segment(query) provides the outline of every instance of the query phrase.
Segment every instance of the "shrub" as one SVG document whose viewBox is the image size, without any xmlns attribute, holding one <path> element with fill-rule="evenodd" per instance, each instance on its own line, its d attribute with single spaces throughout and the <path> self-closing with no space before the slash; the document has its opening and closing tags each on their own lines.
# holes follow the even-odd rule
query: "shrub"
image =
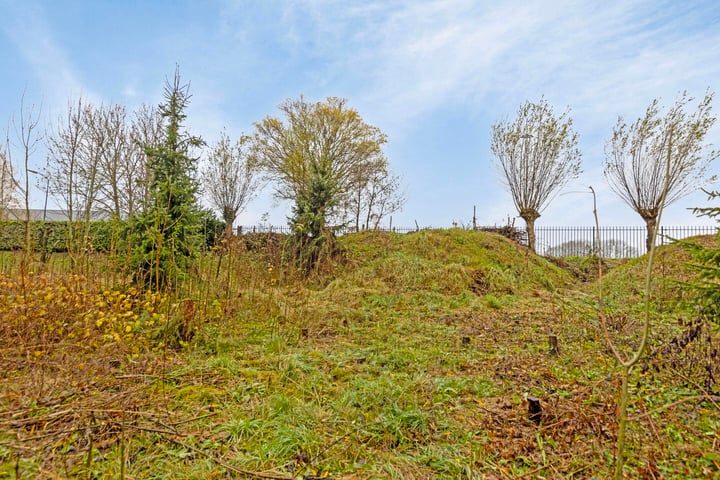
<svg viewBox="0 0 720 480">
<path fill-rule="evenodd" d="M 30 221 L 31 243 L 36 250 L 45 250 L 49 252 L 68 252 L 68 233 L 70 228 L 78 228 L 79 224 L 75 222 L 64 221 L 58 222 Z M 0 222 L 0 251 L 18 250 L 24 248 L 25 221 L 8 220 Z M 105 252 L 111 249 L 114 227 L 113 221 L 95 221 L 90 223 L 89 234 L 87 249 L 92 251 Z"/>
</svg>

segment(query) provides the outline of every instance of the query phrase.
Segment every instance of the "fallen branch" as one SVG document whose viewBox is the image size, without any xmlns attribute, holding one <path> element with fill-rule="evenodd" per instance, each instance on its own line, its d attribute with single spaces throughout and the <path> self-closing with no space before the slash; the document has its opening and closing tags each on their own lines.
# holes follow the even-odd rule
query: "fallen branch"
<svg viewBox="0 0 720 480">
<path fill-rule="evenodd" d="M 247 476 L 256 478 L 276 480 L 294 480 L 294 477 L 284 475 L 267 473 L 257 472 L 235 467 L 220 460 L 213 456 L 212 454 L 187 444 L 186 443 L 171 436 L 167 436 L 168 440 L 182 447 L 194 452 L 202 455 L 210 459 L 225 469 Z"/>
</svg>

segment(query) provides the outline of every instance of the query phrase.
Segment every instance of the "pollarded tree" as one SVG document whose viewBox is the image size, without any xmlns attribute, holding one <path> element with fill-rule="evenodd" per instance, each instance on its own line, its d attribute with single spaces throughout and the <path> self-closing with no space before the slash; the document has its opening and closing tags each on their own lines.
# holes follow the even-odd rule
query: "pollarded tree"
<svg viewBox="0 0 720 480">
<path fill-rule="evenodd" d="M 249 154 L 248 147 L 251 138 L 243 134 L 237 142 L 232 143 L 226 132 L 222 132 L 221 136 L 210 152 L 202 177 L 206 192 L 213 207 L 221 213 L 227 231 L 231 232 L 233 224 L 237 217 L 257 193 L 261 186 L 260 170 Z"/>
<path fill-rule="evenodd" d="M 184 112 L 188 105 L 190 97 L 188 85 L 181 85 L 179 71 L 176 70 L 173 82 L 167 82 L 165 88 L 165 102 L 158 107 L 165 122 L 164 137 L 159 145 L 146 147 L 151 175 L 150 188 L 151 192 L 150 203 L 143 212 L 133 219 L 133 230 L 138 239 L 133 254 L 133 265 L 137 282 L 158 290 L 167 290 L 176 285 L 185 274 L 190 262 L 198 252 L 203 242 L 201 234 L 201 212 L 197 204 L 198 185 L 194 176 L 197 159 L 191 156 L 192 148 L 202 146 L 202 140 L 183 131 Z"/>
<path fill-rule="evenodd" d="M 577 145 L 577 135 L 573 130 L 569 110 L 556 117 L 546 99 L 542 98 L 538 103 L 527 102 L 520 106 L 515 122 L 501 121 L 492 125 L 491 149 L 501 170 L 520 217 L 525 220 L 528 236 L 528 247 L 535 252 L 535 222 L 549 202 L 568 181 L 577 177 L 581 171 L 581 155 Z"/>
<path fill-rule="evenodd" d="M 714 178 L 707 177 L 707 170 L 711 162 L 719 156 L 720 152 L 711 150 L 702 142 L 717 118 L 711 114 L 712 93 L 708 93 L 691 114 L 685 111 L 694 99 L 683 93 L 665 115 L 661 117 L 657 98 L 647 109 L 645 115 L 629 126 L 621 116 L 606 146 L 604 168 L 604 174 L 614 192 L 644 219 L 647 229 L 646 247 L 649 252 L 657 224 L 658 212 L 664 207 L 676 201 L 689 193 L 702 187 Z M 669 173 L 666 192 L 666 173 Z"/>
<path fill-rule="evenodd" d="M 336 215 L 343 201 L 361 172 L 370 171 L 367 166 L 382 157 L 382 145 L 388 140 L 380 129 L 365 123 L 356 110 L 348 107 L 344 99 L 329 97 L 325 102 L 309 103 L 302 96 L 297 100 L 288 100 L 279 107 L 285 119 L 283 120 L 269 116 L 256 124 L 256 131 L 253 138 L 253 154 L 276 186 L 276 198 L 293 201 L 293 215 L 290 220 L 300 257 L 305 267 L 311 267 L 315 264 L 322 249 L 328 247 L 327 241 L 333 239 L 333 230 L 328 224 L 328 219 Z"/>
</svg>

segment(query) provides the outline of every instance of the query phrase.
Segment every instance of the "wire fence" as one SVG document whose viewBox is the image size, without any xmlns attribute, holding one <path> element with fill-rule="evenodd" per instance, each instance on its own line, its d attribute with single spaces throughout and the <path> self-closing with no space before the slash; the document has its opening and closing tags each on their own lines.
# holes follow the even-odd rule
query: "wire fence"
<svg viewBox="0 0 720 480">
<path fill-rule="evenodd" d="M 607 258 L 631 258 L 646 254 L 647 229 L 643 226 L 600 226 L 599 236 L 595 226 L 554 226 L 550 227 L 536 227 L 536 250 L 538 254 L 549 256 L 589 256 L 596 255 L 601 247 L 603 256 Z M 658 232 L 658 245 L 668 244 L 675 240 L 701 235 L 711 235 L 718 232 L 718 227 L 709 225 L 696 225 L 694 226 L 660 226 Z M 255 225 L 257 226 L 241 226 L 236 229 L 237 234 L 262 233 L 290 234 L 293 230 L 288 226 Z M 527 246 L 527 235 L 524 230 L 511 227 L 488 227 L 476 227 L 475 230 L 489 231 L 502 234 Z M 376 229 L 384 232 L 405 233 L 435 229 L 434 227 L 400 227 L 382 228 Z M 351 227 L 336 232 L 340 235 L 355 232 Z"/>
</svg>

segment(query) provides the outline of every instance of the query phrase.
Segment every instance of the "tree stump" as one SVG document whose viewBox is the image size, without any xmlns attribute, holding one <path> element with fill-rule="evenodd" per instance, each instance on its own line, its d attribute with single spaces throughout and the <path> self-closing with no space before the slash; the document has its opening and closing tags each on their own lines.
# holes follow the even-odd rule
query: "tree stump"
<svg viewBox="0 0 720 480">
<path fill-rule="evenodd" d="M 549 353 L 552 355 L 559 355 L 559 347 L 558 340 L 557 336 L 553 335 L 549 335 L 548 340 L 549 349 Z"/>
<path fill-rule="evenodd" d="M 528 395 L 526 399 L 528 406 L 528 415 L 530 420 L 539 425 L 542 417 L 542 408 L 540 403 L 540 399 L 536 397 Z"/>
</svg>

